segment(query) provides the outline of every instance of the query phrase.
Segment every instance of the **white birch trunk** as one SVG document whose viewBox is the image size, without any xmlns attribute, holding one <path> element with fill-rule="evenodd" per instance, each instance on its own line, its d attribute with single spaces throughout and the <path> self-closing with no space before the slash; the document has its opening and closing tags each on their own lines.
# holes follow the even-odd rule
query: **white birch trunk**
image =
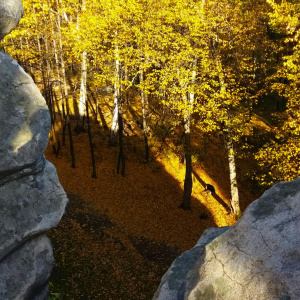
<svg viewBox="0 0 300 300">
<path fill-rule="evenodd" d="M 87 75 L 87 53 L 85 50 L 82 54 L 82 60 L 81 79 L 80 91 L 79 104 L 79 113 L 81 122 L 85 114 L 86 105 L 87 97 L 86 87 Z"/>
<path fill-rule="evenodd" d="M 78 108 L 79 110 L 79 115 L 80 121 L 82 121 L 85 114 L 87 97 L 86 85 L 87 79 L 87 52 L 83 50 L 82 57 L 81 77 L 80 89 L 79 100 Z M 86 8 L 86 0 L 82 0 L 82 10 L 83 12 Z M 80 23 L 78 19 L 77 25 L 78 31 L 80 28 Z"/>
<path fill-rule="evenodd" d="M 231 204 L 233 211 L 236 216 L 240 217 L 241 213 L 240 207 L 239 204 L 239 196 L 237 184 L 237 177 L 234 150 L 232 137 L 230 136 L 230 132 L 227 134 L 229 135 L 227 143 L 228 158 L 229 164 L 230 179 L 231 193 Z"/>
<path fill-rule="evenodd" d="M 120 81 L 120 68 L 119 53 L 118 46 L 116 46 L 115 50 L 116 54 L 115 65 L 116 69 L 116 73 L 114 87 L 114 104 L 112 120 L 111 127 L 110 141 L 110 145 L 116 145 L 117 140 L 117 136 L 119 128 L 118 124 L 119 104 L 120 91 L 119 87 Z"/>
<path fill-rule="evenodd" d="M 237 178 L 236 167 L 234 150 L 233 145 L 233 141 L 231 133 L 230 120 L 230 112 L 228 107 L 227 109 L 227 118 L 228 124 L 226 129 L 227 131 L 227 142 L 226 146 L 228 153 L 229 171 L 230 179 L 231 201 L 231 206 L 234 213 L 237 217 L 241 217 L 241 212 L 239 202 L 239 196 L 237 182 Z M 225 93 L 226 91 L 225 80 L 224 76 L 221 72 L 219 78 L 220 79 L 221 91 L 221 92 Z"/>
<path fill-rule="evenodd" d="M 68 99 L 68 94 L 66 78 L 65 64 L 63 54 L 63 49 L 61 31 L 61 23 L 59 13 L 57 16 L 57 24 L 59 40 L 60 54 L 60 58 L 61 66 L 63 81 L 63 87 L 65 100 L 67 103 Z M 60 0 L 56 0 L 57 5 L 58 9 L 61 5 L 62 7 L 61 2 L 57 2 Z M 67 107 L 67 104 L 66 105 Z"/>
</svg>

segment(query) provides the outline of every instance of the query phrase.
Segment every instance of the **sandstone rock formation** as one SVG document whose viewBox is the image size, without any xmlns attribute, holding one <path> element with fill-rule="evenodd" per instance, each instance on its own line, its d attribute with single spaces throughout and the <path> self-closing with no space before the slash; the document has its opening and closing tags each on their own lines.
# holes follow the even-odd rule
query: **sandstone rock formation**
<svg viewBox="0 0 300 300">
<path fill-rule="evenodd" d="M 58 179 L 54 166 L 46 160 L 43 153 L 48 143 L 48 135 L 50 128 L 50 117 L 46 103 L 30 76 L 7 54 L 0 52 L 0 190 L 0 300 L 19 300 L 24 299 L 37 300 L 48 299 L 48 286 L 47 282 L 54 262 L 51 244 L 45 235 L 46 231 L 56 226 L 63 215 L 67 201 L 67 197 Z M 0 38 L 2 38 L 17 25 L 23 13 L 22 3 L 18 0 L 0 0 Z"/>
<path fill-rule="evenodd" d="M 300 287 L 299 283 L 300 271 L 300 178 L 292 182 L 279 183 L 264 193 L 262 197 L 254 202 L 249 206 L 240 220 L 233 227 L 209 229 L 202 236 L 195 247 L 184 253 L 174 261 L 167 273 L 163 277 L 160 285 L 153 299 L 166 300 L 179 300 L 183 299 L 196 300 L 209 300 L 213 299 L 232 300 L 248 299 L 255 300 L 295 300 L 300 299 Z"/>
</svg>

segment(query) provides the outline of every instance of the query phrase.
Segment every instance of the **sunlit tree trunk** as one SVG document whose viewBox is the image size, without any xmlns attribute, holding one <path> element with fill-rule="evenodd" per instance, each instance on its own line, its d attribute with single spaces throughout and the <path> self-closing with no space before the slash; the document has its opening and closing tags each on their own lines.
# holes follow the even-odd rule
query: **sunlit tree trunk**
<svg viewBox="0 0 300 300">
<path fill-rule="evenodd" d="M 118 123 L 119 123 L 118 119 L 119 113 L 119 109 L 120 89 L 119 87 L 120 83 L 120 68 L 119 53 L 118 46 L 116 46 L 115 51 L 116 56 L 115 63 L 115 67 L 116 73 L 115 77 L 114 90 L 114 101 L 113 114 L 111 128 L 111 132 L 110 136 L 109 143 L 111 146 L 115 146 L 117 142 L 117 136 L 119 127 Z"/>
<path fill-rule="evenodd" d="M 83 127 L 83 118 L 85 113 L 85 109 L 87 100 L 86 101 L 87 95 L 86 87 L 87 75 L 87 53 L 85 50 L 82 54 L 82 58 L 81 75 L 80 88 L 79 105 L 79 113 L 80 123 Z"/>
<path fill-rule="evenodd" d="M 228 154 L 229 170 L 231 197 L 231 206 L 234 213 L 237 217 L 241 217 L 241 212 L 239 202 L 239 196 L 237 182 L 237 178 L 236 167 L 235 158 L 231 128 L 231 120 L 229 108 L 227 108 L 227 125 L 225 129 L 226 137 L 227 137 L 226 142 L 226 146 Z M 226 92 L 225 80 L 224 76 L 221 71 L 219 76 L 221 93 L 225 94 Z"/>
<path fill-rule="evenodd" d="M 84 118 L 86 105 L 87 99 L 87 91 L 86 87 L 87 77 L 87 52 L 83 50 L 82 55 L 81 73 L 80 90 L 79 101 L 78 108 L 79 106 L 79 111 L 80 125 L 83 126 L 83 122 Z M 86 1 L 84 0 L 82 2 L 82 10 L 84 11 L 86 7 Z M 77 23 L 78 29 L 80 29 L 80 24 L 79 19 Z"/>
<path fill-rule="evenodd" d="M 33 78 L 34 80 L 34 74 L 32 64 L 30 59 L 28 59 L 29 68 L 30 72 L 30 74 Z M 25 42 L 27 53 L 30 53 L 29 41 L 28 37 L 25 37 Z"/>
<path fill-rule="evenodd" d="M 234 213 L 237 217 L 241 217 L 241 212 L 239 202 L 239 196 L 237 182 L 237 177 L 236 168 L 235 157 L 234 153 L 233 140 L 231 136 L 230 128 L 229 128 L 227 144 L 226 143 L 228 154 L 229 168 L 230 176 L 231 196 L 231 206 Z"/>
<path fill-rule="evenodd" d="M 45 71 L 43 58 L 41 46 L 40 40 L 41 38 L 38 34 L 37 38 L 37 42 L 39 54 L 40 54 L 39 67 L 42 77 L 44 91 L 46 91 L 47 84 L 46 77 L 46 73 Z"/>
</svg>

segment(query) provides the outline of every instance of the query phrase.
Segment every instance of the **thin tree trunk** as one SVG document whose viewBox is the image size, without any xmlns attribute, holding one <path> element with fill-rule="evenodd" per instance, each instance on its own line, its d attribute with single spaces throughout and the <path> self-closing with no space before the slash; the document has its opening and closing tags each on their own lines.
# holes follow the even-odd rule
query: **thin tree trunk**
<svg viewBox="0 0 300 300">
<path fill-rule="evenodd" d="M 81 77 L 80 91 L 79 104 L 79 114 L 80 124 L 83 128 L 84 126 L 84 118 L 86 105 L 87 99 L 86 101 L 87 95 L 86 87 L 87 75 L 87 53 L 85 50 L 82 54 L 82 58 Z"/>
<path fill-rule="evenodd" d="M 231 206 L 235 215 L 239 218 L 241 216 L 241 212 L 239 202 L 239 196 L 237 184 L 237 180 L 236 167 L 234 151 L 233 142 L 232 138 L 230 135 L 230 130 L 229 128 L 227 146 L 228 155 L 229 167 L 230 176 L 231 196 Z"/>
<path fill-rule="evenodd" d="M 45 30 L 44 42 L 45 50 L 45 57 L 44 57 L 46 64 L 45 62 L 46 68 L 46 76 L 43 76 L 46 85 L 44 88 L 44 92 L 46 100 L 47 103 L 49 108 L 51 119 L 50 141 L 52 146 L 53 152 L 56 157 L 58 156 L 60 149 L 59 139 L 57 135 L 56 128 L 55 120 L 54 116 L 55 112 L 55 108 L 52 103 L 54 103 L 53 98 L 51 80 L 51 66 L 49 56 L 49 50 L 48 39 L 47 30 Z M 44 65 L 43 61 L 41 61 L 43 66 Z M 39 47 L 40 49 L 40 44 Z"/>
<path fill-rule="evenodd" d="M 184 184 L 183 201 L 180 207 L 185 210 L 190 210 L 191 208 L 191 204 L 192 184 L 192 171 L 191 150 L 190 128 L 191 123 L 190 114 L 185 115 L 184 125 L 185 147 L 185 158 L 186 168 Z M 187 98 L 187 96 L 184 97 Z M 187 101 L 187 99 L 184 100 Z"/>
<path fill-rule="evenodd" d="M 186 168 L 184 186 L 183 201 L 180 207 L 185 210 L 191 210 L 191 204 L 192 184 L 193 186 L 192 177 L 192 170 L 191 147 L 191 135 L 190 137 L 191 129 L 191 114 L 193 109 L 194 103 L 194 92 L 190 92 L 189 95 L 185 94 L 183 98 L 186 109 L 184 119 L 184 126 L 185 148 L 185 156 Z M 196 77 L 196 69 L 197 61 L 195 58 L 193 62 L 192 81 L 192 85 L 194 88 Z"/>
<path fill-rule="evenodd" d="M 43 58 L 42 53 L 40 41 L 40 37 L 38 34 L 37 38 L 37 42 L 39 54 L 40 57 L 39 62 L 39 66 L 42 77 L 44 93 L 44 95 L 47 88 L 46 78 L 44 66 L 42 56 Z M 47 102 L 47 99 L 46 100 Z"/>
<path fill-rule="evenodd" d="M 27 66 L 25 62 L 25 57 L 24 52 L 25 52 L 23 48 L 23 38 L 21 37 L 19 38 L 20 44 L 21 54 L 21 58 L 22 62 L 20 62 L 26 73 L 28 73 L 28 69 Z"/>
<path fill-rule="evenodd" d="M 105 130 L 108 130 L 109 128 L 107 124 L 101 108 L 100 104 L 98 104 L 97 98 L 94 93 L 88 85 L 87 88 L 92 97 L 97 108 L 97 114 L 99 114 L 102 125 Z M 98 120 L 97 115 L 95 117 L 96 120 Z"/>
<path fill-rule="evenodd" d="M 124 178 L 125 176 L 125 155 L 124 151 L 123 134 L 124 128 L 123 123 L 124 125 L 123 118 L 123 100 L 121 96 L 121 90 L 120 65 L 118 65 L 117 71 L 119 72 L 118 75 L 118 81 L 119 79 L 117 90 L 118 96 L 119 94 L 118 101 L 118 120 L 119 140 L 119 153 L 117 167 L 117 174 L 119 174 L 120 168 L 120 164 L 121 166 L 121 174 Z"/>
<path fill-rule="evenodd" d="M 29 67 L 30 73 L 30 74 L 34 80 L 35 81 L 33 70 L 32 64 L 29 58 L 28 60 Z M 28 55 L 30 53 L 29 42 L 29 40 L 26 36 L 25 39 L 25 43 Z"/>
<path fill-rule="evenodd" d="M 241 212 L 239 202 L 239 196 L 237 182 L 236 166 L 235 159 L 231 129 L 230 123 L 231 120 L 229 108 L 227 108 L 227 116 L 228 124 L 226 128 L 227 138 L 226 147 L 228 152 L 229 172 L 230 178 L 231 200 L 231 206 L 235 215 L 239 218 L 241 216 Z M 225 80 L 224 76 L 221 72 L 219 77 L 221 92 L 225 94 L 226 91 Z"/>
<path fill-rule="evenodd" d="M 49 88 L 51 80 L 51 67 L 49 59 L 49 53 L 48 38 L 46 26 L 45 24 L 45 36 L 44 40 L 45 48 L 45 58 L 46 66 L 47 82 L 47 87 L 49 93 Z"/>
<path fill-rule="evenodd" d="M 68 129 L 71 158 L 71 167 L 75 169 L 75 157 L 73 141 L 72 135 L 72 131 L 70 121 L 70 115 L 69 108 L 68 95 L 66 79 L 66 74 L 64 61 L 63 52 L 62 41 L 61 32 L 60 27 L 61 29 L 60 21 L 60 17 L 61 16 L 57 15 L 58 29 L 59 36 L 60 52 L 60 58 L 62 71 L 63 79 L 64 94 L 66 107 L 66 125 Z M 57 6 L 58 8 L 60 3 L 56 0 Z"/>
<path fill-rule="evenodd" d="M 118 118 L 119 136 L 119 151 L 117 169 L 117 174 L 119 174 L 120 168 L 120 164 L 121 166 L 121 174 L 124 178 L 125 176 L 125 157 L 123 141 L 123 120 L 122 111 L 120 108 Z"/>
<path fill-rule="evenodd" d="M 50 86 L 49 95 L 49 108 L 51 119 L 51 138 L 53 139 L 53 143 L 52 145 L 55 156 L 58 157 L 60 150 L 60 144 L 59 135 L 57 134 L 56 127 L 55 107 L 54 102 L 54 93 L 52 85 Z"/>
<path fill-rule="evenodd" d="M 56 41 L 55 36 L 54 24 L 52 17 L 51 11 L 49 11 L 49 17 L 51 26 L 51 30 L 53 39 L 52 44 L 53 42 L 54 58 L 55 60 L 56 74 L 59 87 L 60 94 L 60 98 L 62 102 L 62 119 L 61 123 L 62 125 L 62 145 L 65 146 L 65 141 L 66 123 L 66 119 L 65 104 L 63 92 L 61 79 L 59 67 L 59 59 Z M 48 5 L 50 8 L 50 4 L 49 0 L 48 1 Z M 59 18 L 59 16 L 56 17 Z"/>
<path fill-rule="evenodd" d="M 81 75 L 80 91 L 78 108 L 79 110 L 79 116 L 80 124 L 83 128 L 84 126 L 84 118 L 86 105 L 87 99 L 87 91 L 86 87 L 87 75 L 87 52 L 83 50 L 82 55 Z M 86 0 L 82 0 L 82 10 L 83 12 L 86 8 Z M 78 16 L 77 24 L 77 28 L 79 31 L 80 27 L 80 21 Z"/>
<path fill-rule="evenodd" d="M 148 135 L 148 127 L 147 123 L 148 109 L 148 99 L 147 94 L 144 93 L 144 87 L 142 86 L 141 91 L 141 101 L 142 109 L 143 127 L 144 138 L 145 148 L 145 161 L 148 162 L 149 160 L 149 154 Z M 140 70 L 140 82 L 143 86 L 144 78 L 144 71 L 142 70 Z"/>
<path fill-rule="evenodd" d="M 90 125 L 89 110 L 89 105 L 87 100 L 86 102 L 86 113 L 87 121 L 88 133 L 90 149 L 91 156 L 92 168 L 92 178 L 97 178 L 96 172 L 96 168 L 95 159 L 93 143 L 92 138 Z"/>
<path fill-rule="evenodd" d="M 114 146 L 116 145 L 117 141 L 118 128 L 119 104 L 120 92 L 119 94 L 120 88 L 119 90 L 120 78 L 120 66 L 118 50 L 118 46 L 116 46 L 115 50 L 116 54 L 116 58 L 115 62 L 116 72 L 114 87 L 114 104 L 112 121 L 111 128 L 111 132 L 109 141 L 109 145 Z"/>
<path fill-rule="evenodd" d="M 46 96 L 47 90 L 47 86 L 46 73 L 44 68 L 44 64 L 42 52 L 41 43 L 40 41 L 41 37 L 40 35 L 37 35 L 37 41 L 39 56 L 39 66 L 42 77 L 43 85 L 44 94 L 46 102 L 48 102 L 47 95 Z M 34 14 L 36 13 L 35 8 L 33 5 L 33 10 Z M 36 24 L 36 29 L 38 33 L 38 28 Z M 37 20 L 35 20 L 36 22 L 37 25 Z"/>
</svg>

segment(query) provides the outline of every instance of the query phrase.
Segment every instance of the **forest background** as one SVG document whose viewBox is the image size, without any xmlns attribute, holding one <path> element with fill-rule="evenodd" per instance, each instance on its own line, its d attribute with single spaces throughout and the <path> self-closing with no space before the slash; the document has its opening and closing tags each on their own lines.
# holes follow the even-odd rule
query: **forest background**
<svg viewBox="0 0 300 300">
<path fill-rule="evenodd" d="M 41 90 L 49 107 L 52 124 L 49 148 L 46 153 L 56 166 L 63 184 L 67 191 L 87 198 L 96 194 L 99 202 L 104 195 L 110 201 L 97 207 L 117 221 L 119 211 L 132 209 L 122 193 L 135 185 L 128 178 L 138 175 L 134 180 L 146 182 L 148 177 L 146 198 L 155 194 L 157 210 L 165 211 L 159 205 L 168 187 L 156 187 L 155 180 L 168 182 L 160 173 L 157 162 L 178 182 L 177 196 L 172 193 L 174 211 L 196 211 L 201 221 L 211 218 L 217 226 L 231 225 L 240 217 L 245 207 L 271 185 L 279 181 L 292 180 L 299 176 L 299 116 L 300 5 L 297 0 L 220 0 L 188 0 L 104 0 L 23 0 L 25 14 L 18 27 L 1 44 L 1 48 L 15 58 L 32 77 Z M 169 240 L 162 232 L 160 240 L 185 251 L 201 234 L 201 230 L 212 225 L 208 221 L 192 238 L 185 232 L 181 242 L 175 241 L 178 236 Z M 121 190 L 113 196 L 120 201 L 115 203 L 108 194 L 113 191 L 113 184 Z M 214 186 L 212 195 L 203 193 L 207 183 Z M 112 205 L 117 205 L 118 214 L 111 211 Z M 135 220 L 133 226 L 146 227 Z M 149 232 L 155 226 L 149 221 Z M 107 167 L 112 174 L 102 172 Z M 73 176 L 81 179 L 73 182 Z M 140 230 L 139 236 L 147 235 Z M 112 164 L 105 167 L 106 160 Z M 190 214 L 184 217 L 193 219 Z M 159 235 L 157 231 L 151 238 Z"/>
</svg>

